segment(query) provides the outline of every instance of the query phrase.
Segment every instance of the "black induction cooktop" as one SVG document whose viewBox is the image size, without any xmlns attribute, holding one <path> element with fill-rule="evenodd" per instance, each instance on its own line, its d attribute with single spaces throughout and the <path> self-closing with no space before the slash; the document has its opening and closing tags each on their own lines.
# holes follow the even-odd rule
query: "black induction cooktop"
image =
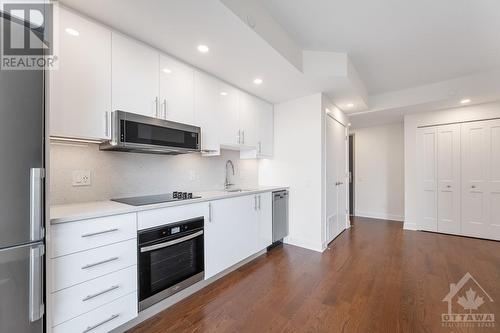
<svg viewBox="0 0 500 333">
<path fill-rule="evenodd" d="M 133 197 L 113 199 L 111 201 L 122 203 L 134 206 L 140 206 L 161 203 L 186 200 L 201 198 L 200 196 L 195 196 L 191 193 L 185 192 L 173 192 L 173 193 L 154 195 Z"/>
</svg>

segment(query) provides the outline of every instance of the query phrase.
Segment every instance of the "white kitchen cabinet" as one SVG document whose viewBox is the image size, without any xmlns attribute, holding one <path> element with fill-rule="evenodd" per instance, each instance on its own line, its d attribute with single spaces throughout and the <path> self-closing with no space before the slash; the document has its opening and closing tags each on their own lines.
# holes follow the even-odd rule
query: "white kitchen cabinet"
<svg viewBox="0 0 500 333">
<path fill-rule="evenodd" d="M 204 73 L 196 71 L 194 75 L 194 106 L 195 124 L 201 127 L 201 138 L 202 150 L 213 153 L 220 153 L 220 136 L 225 126 L 224 120 L 220 119 L 221 112 L 219 110 L 220 96 L 219 81 Z"/>
<path fill-rule="evenodd" d="M 256 244 L 256 252 L 260 251 L 265 249 L 272 244 L 272 192 L 265 192 L 257 195 L 258 205 L 257 219 L 258 229 L 258 238 Z"/>
<path fill-rule="evenodd" d="M 237 89 L 223 82 L 219 82 L 219 108 L 220 118 L 219 131 L 220 135 L 219 139 L 222 145 L 240 145 L 241 131 L 239 125 L 239 99 L 240 91 Z"/>
<path fill-rule="evenodd" d="M 62 8 L 60 12 L 59 33 L 59 53 L 58 70 L 50 71 L 50 136 L 58 137 L 100 140 L 110 138 L 109 121 L 111 106 L 111 31 Z"/>
<path fill-rule="evenodd" d="M 257 217 L 257 201 L 256 196 L 251 195 L 213 201 L 209 203 L 209 214 L 208 223 L 205 223 L 205 277 L 209 278 L 241 261 L 255 253 L 258 232 Z"/>
<path fill-rule="evenodd" d="M 164 55 L 160 55 L 159 80 L 160 85 L 159 89 L 160 93 L 160 109 L 159 116 L 164 119 L 180 123 L 193 124 L 194 120 L 194 69 L 178 61 Z"/>
<path fill-rule="evenodd" d="M 112 37 L 112 107 L 113 111 L 118 110 L 139 114 L 152 117 L 159 117 L 160 110 L 159 89 L 159 53 L 154 50 L 118 33 L 113 32 Z"/>
<path fill-rule="evenodd" d="M 238 105 L 239 115 L 239 127 L 241 132 L 240 145 L 248 146 L 257 147 L 257 130 L 256 126 L 257 114 L 257 110 L 259 106 L 260 101 L 256 98 L 244 92 L 241 91 Z"/>
<path fill-rule="evenodd" d="M 258 157 L 272 157 L 273 153 L 273 147 L 274 115 L 273 105 L 262 100 L 258 100 L 256 110 L 256 119 L 257 141 L 257 153 Z"/>
</svg>

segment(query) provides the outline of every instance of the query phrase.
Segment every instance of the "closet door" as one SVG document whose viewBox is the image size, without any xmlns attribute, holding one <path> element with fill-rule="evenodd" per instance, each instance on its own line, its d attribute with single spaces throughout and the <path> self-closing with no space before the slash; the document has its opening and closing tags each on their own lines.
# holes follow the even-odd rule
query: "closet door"
<svg viewBox="0 0 500 333">
<path fill-rule="evenodd" d="M 437 189 L 437 215 L 438 219 L 437 224 L 437 231 L 443 233 L 460 234 L 461 229 L 460 224 L 460 156 L 460 124 L 448 125 L 437 127 L 437 174 L 438 178 Z"/>
<path fill-rule="evenodd" d="M 500 240 L 500 120 L 494 120 L 462 124 L 462 207 L 462 234 L 470 236 Z"/>
<path fill-rule="evenodd" d="M 418 192 L 419 229 L 429 231 L 437 231 L 437 144 L 437 131 L 436 127 L 431 127 L 427 128 L 421 128 L 417 130 L 417 150 Z"/>
</svg>

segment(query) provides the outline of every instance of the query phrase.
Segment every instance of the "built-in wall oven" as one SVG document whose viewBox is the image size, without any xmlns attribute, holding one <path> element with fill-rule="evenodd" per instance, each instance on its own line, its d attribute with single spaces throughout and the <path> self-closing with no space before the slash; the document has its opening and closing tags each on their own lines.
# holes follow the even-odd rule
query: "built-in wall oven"
<svg viewBox="0 0 500 333">
<path fill-rule="evenodd" d="M 143 310 L 193 284 L 204 279 L 204 219 L 201 217 L 172 224 L 140 231 L 138 236 L 139 282 L 139 309 Z"/>
</svg>

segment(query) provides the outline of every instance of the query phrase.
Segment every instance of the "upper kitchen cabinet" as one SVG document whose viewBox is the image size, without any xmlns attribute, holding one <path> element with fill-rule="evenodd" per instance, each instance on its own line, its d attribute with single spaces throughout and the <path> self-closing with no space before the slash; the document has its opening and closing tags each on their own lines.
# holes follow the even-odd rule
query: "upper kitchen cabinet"
<svg viewBox="0 0 500 333">
<path fill-rule="evenodd" d="M 241 138 L 241 131 L 239 127 L 239 112 L 238 108 L 240 91 L 226 83 L 219 81 L 219 100 L 220 126 L 219 131 L 221 144 L 226 145 L 239 145 Z"/>
<path fill-rule="evenodd" d="M 240 94 L 238 111 L 239 109 L 239 118 L 240 140 L 240 144 L 246 146 L 256 147 L 257 145 L 256 111 L 259 105 L 259 100 L 256 98 L 242 91 Z"/>
<path fill-rule="evenodd" d="M 220 154 L 220 149 L 219 134 L 221 133 L 220 129 L 224 126 L 219 119 L 219 98 L 220 94 L 219 87 L 219 81 L 204 73 L 197 71 L 194 74 L 194 106 L 195 124 L 201 127 L 202 131 L 201 130 L 202 137 L 201 142 L 203 151 L 213 154 Z"/>
<path fill-rule="evenodd" d="M 194 70 L 190 67 L 171 58 L 160 54 L 160 65 L 159 69 L 160 83 L 160 117 L 171 121 L 192 124 L 194 121 Z"/>
<path fill-rule="evenodd" d="M 117 33 L 113 32 L 112 37 L 112 107 L 113 111 L 118 110 L 140 114 L 152 117 L 160 117 L 159 82 L 159 53 L 152 49 Z"/>
<path fill-rule="evenodd" d="M 256 110 L 255 108 L 256 113 L 257 143 L 257 153 L 259 157 L 272 157 L 273 153 L 273 143 L 274 121 L 274 112 L 273 105 L 262 100 L 258 100 Z"/>
<path fill-rule="evenodd" d="M 110 138 L 109 119 L 111 108 L 111 31 L 66 10 L 61 7 L 60 12 L 59 36 L 60 44 L 59 53 L 58 70 L 50 71 L 50 135 L 54 137 L 101 140 Z"/>
</svg>

